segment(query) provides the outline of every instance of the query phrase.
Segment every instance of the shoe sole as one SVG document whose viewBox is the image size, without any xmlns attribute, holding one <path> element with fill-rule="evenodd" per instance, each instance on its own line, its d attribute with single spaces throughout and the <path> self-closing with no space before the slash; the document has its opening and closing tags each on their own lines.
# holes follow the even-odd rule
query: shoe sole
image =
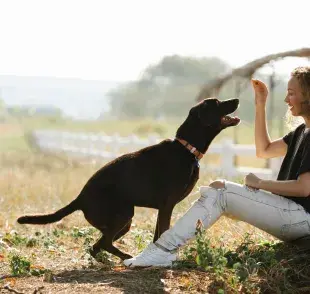
<svg viewBox="0 0 310 294">
<path fill-rule="evenodd" d="M 144 265 L 146 266 L 140 265 L 132 265 L 132 263 L 128 265 L 125 267 L 132 268 L 141 268 L 156 267 L 171 267 L 172 265 L 173 264 L 166 265 L 168 264 L 164 264 L 148 265 Z"/>
</svg>

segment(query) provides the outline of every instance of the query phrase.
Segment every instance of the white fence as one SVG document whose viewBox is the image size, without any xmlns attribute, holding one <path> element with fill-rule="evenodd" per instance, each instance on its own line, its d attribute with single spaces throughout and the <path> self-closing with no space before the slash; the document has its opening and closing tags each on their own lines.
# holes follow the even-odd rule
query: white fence
<svg viewBox="0 0 310 294">
<path fill-rule="evenodd" d="M 110 136 L 102 134 L 64 132 L 47 130 L 37 130 L 31 134 L 38 148 L 44 152 L 57 153 L 64 153 L 68 155 L 92 158 L 102 158 L 108 160 L 114 159 L 120 155 L 129 152 L 160 142 L 163 139 L 153 134 L 147 138 L 142 139 L 134 135 L 126 137 L 122 137 L 117 134 Z M 219 173 L 229 179 L 238 176 L 243 176 L 251 172 L 259 176 L 270 179 L 276 178 L 282 159 L 271 159 L 271 169 L 262 168 L 242 167 L 234 165 L 234 155 L 251 156 L 255 156 L 255 145 L 234 145 L 231 140 L 225 140 L 218 144 L 212 143 L 207 152 L 209 154 L 218 154 L 222 157 L 219 165 L 211 165 L 204 161 L 202 168 Z"/>
</svg>

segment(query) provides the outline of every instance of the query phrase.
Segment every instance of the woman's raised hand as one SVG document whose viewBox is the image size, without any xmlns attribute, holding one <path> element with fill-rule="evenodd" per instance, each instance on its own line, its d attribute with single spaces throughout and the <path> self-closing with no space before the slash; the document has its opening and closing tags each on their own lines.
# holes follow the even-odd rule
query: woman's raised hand
<svg viewBox="0 0 310 294">
<path fill-rule="evenodd" d="M 255 104 L 258 105 L 265 105 L 267 100 L 268 94 L 268 89 L 265 83 L 261 81 L 256 79 L 252 79 L 251 82 L 255 95 Z"/>
</svg>

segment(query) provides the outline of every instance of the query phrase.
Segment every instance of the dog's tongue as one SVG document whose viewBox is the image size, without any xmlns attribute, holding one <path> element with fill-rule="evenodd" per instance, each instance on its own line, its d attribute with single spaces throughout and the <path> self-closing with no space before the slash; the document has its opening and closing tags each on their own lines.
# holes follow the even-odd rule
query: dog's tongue
<svg viewBox="0 0 310 294">
<path fill-rule="evenodd" d="M 240 122 L 240 118 L 236 116 L 232 117 L 231 117 L 227 115 L 225 116 L 221 119 L 221 123 L 224 125 L 234 125 L 239 123 Z"/>
<path fill-rule="evenodd" d="M 230 118 L 233 119 L 231 120 L 238 121 L 239 123 L 240 119 L 240 118 L 236 116 Z"/>
</svg>

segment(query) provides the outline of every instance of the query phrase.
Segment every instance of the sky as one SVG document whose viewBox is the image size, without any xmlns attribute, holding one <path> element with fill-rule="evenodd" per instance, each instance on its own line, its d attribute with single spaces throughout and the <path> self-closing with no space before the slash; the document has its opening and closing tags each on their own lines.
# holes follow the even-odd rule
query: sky
<svg viewBox="0 0 310 294">
<path fill-rule="evenodd" d="M 98 1 L 88 0 L 83 1 L 73 0 L 32 1 L 0 0 L 0 75 L 13 75 L 67 77 L 114 81 L 137 80 L 147 65 L 156 63 L 165 55 L 176 54 L 190 56 L 216 56 L 226 61 L 233 67 L 240 66 L 254 59 L 269 54 L 304 47 L 310 47 L 309 26 L 310 1 L 296 0 L 292 1 L 264 0 L 255 1 L 229 0 L 202 1 L 162 0 L 151 1 L 147 0 L 102 0 Z M 280 73 L 288 73 L 293 67 L 303 64 L 309 64 L 309 60 L 295 59 L 276 63 L 276 70 Z"/>
</svg>

